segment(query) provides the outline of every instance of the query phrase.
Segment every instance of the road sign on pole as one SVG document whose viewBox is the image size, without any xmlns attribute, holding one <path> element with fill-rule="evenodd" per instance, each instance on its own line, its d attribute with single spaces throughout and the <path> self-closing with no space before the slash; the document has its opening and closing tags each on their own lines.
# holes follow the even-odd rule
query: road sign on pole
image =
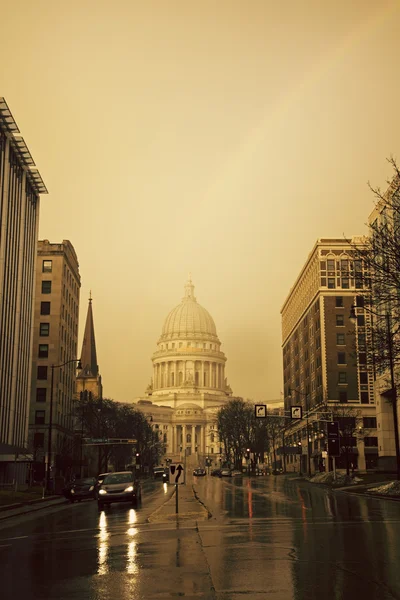
<svg viewBox="0 0 400 600">
<path fill-rule="evenodd" d="M 169 466 L 169 483 L 172 484 L 184 484 L 185 482 L 185 474 L 184 467 L 182 463 L 171 463 Z"/>
<path fill-rule="evenodd" d="M 265 405 L 255 405 L 255 417 L 258 418 L 266 418 L 267 416 L 267 406 Z"/>
<path fill-rule="evenodd" d="M 340 457 L 340 439 L 339 424 L 337 421 L 327 422 L 328 446 L 328 453 L 330 457 Z"/>
<path fill-rule="evenodd" d="M 296 420 L 301 420 L 302 418 L 302 406 L 291 406 L 291 419 Z"/>
</svg>

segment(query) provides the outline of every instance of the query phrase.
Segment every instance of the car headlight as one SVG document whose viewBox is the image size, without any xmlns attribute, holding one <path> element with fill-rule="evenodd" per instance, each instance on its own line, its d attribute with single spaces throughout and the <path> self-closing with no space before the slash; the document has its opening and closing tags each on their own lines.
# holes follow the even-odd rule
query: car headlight
<svg viewBox="0 0 400 600">
<path fill-rule="evenodd" d="M 94 488 L 94 486 L 90 486 L 89 491 L 92 491 Z"/>
<path fill-rule="evenodd" d="M 129 486 L 123 491 L 127 492 L 131 492 L 135 489 L 134 488 L 133 486 Z"/>
<path fill-rule="evenodd" d="M 103 495 L 108 493 L 107 492 L 105 489 L 100 489 L 99 492 L 99 494 Z"/>
<path fill-rule="evenodd" d="M 72 495 L 73 493 L 74 495 L 75 491 L 72 487 L 71 492 Z"/>
</svg>

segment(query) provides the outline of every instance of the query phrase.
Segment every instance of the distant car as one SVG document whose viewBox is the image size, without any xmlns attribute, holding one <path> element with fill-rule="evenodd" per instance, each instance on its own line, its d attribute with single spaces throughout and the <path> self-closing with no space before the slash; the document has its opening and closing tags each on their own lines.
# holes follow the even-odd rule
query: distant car
<svg viewBox="0 0 400 600">
<path fill-rule="evenodd" d="M 63 491 L 64 496 L 72 503 L 76 501 L 80 502 L 82 499 L 95 498 L 95 492 L 96 478 L 85 478 L 83 479 L 77 479 L 66 486 Z"/>
<path fill-rule="evenodd" d="M 129 471 L 110 473 L 106 475 L 98 491 L 98 506 L 101 511 L 103 509 L 105 504 L 124 502 L 131 502 L 134 506 L 138 505 L 142 498 L 142 493 L 140 481 L 135 476 L 133 472 Z"/>
<path fill-rule="evenodd" d="M 193 470 L 193 475 L 198 477 L 199 476 L 205 476 L 206 474 L 206 470 L 203 468 L 197 468 Z"/>
<path fill-rule="evenodd" d="M 217 476 L 219 477 L 221 473 L 221 469 L 213 469 L 210 474 L 212 475 L 210 476 Z"/>
<path fill-rule="evenodd" d="M 153 470 L 153 475 L 155 479 L 160 479 L 164 482 L 168 481 L 169 475 L 169 468 L 167 467 L 155 467 Z"/>
<path fill-rule="evenodd" d="M 224 468 L 225 469 L 221 469 L 219 477 L 231 477 L 232 472 L 231 471 L 230 469 Z"/>
</svg>

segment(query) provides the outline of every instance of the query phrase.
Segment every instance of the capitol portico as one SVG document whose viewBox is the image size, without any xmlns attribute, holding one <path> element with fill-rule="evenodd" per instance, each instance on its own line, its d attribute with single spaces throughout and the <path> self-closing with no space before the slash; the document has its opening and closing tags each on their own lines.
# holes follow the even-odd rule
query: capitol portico
<svg viewBox="0 0 400 600">
<path fill-rule="evenodd" d="M 192 456 L 191 462 L 204 465 L 204 456 L 209 455 L 217 465 L 220 449 L 216 426 L 216 412 L 233 395 L 225 375 L 226 356 L 222 351 L 215 324 L 210 314 L 197 301 L 194 295 L 194 287 L 189 277 L 182 302 L 167 315 L 155 352 L 152 357 L 153 369 L 153 377 L 147 388 L 145 397 L 135 401 L 138 408 L 152 419 L 153 428 L 157 430 L 166 447 L 166 459 L 179 460 L 186 456 Z"/>
</svg>

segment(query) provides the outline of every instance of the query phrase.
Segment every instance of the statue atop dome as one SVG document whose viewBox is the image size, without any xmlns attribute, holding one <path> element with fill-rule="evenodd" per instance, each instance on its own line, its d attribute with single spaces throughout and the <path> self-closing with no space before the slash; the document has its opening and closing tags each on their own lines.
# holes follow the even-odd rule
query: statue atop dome
<svg viewBox="0 0 400 600">
<path fill-rule="evenodd" d="M 184 300 L 191 300 L 195 302 L 196 302 L 196 299 L 194 295 L 194 286 L 191 279 L 191 274 L 189 273 L 188 281 L 185 285 L 185 295 L 183 299 Z"/>
</svg>

